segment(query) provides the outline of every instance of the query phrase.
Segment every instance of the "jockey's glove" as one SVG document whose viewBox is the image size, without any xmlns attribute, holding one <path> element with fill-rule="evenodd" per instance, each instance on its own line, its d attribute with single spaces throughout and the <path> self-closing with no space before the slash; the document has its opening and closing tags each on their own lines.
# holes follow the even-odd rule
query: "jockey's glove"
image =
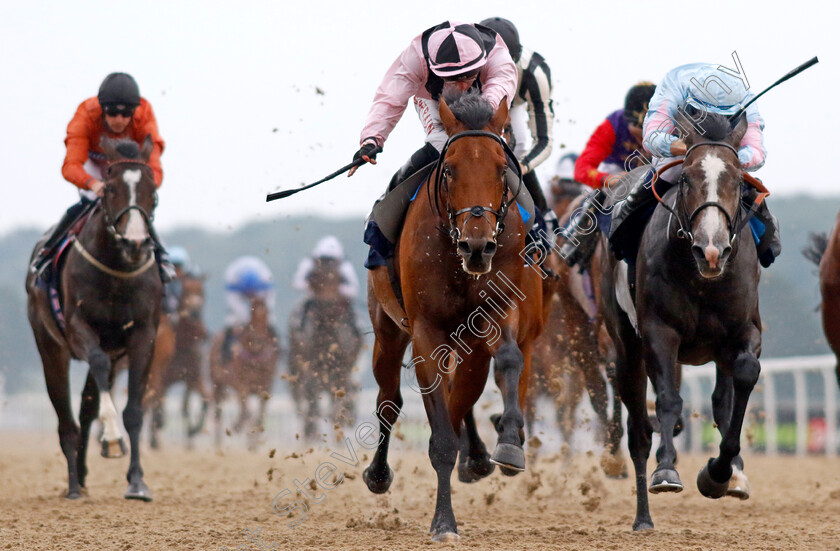
<svg viewBox="0 0 840 551">
<path fill-rule="evenodd" d="M 378 152 L 382 150 L 380 146 L 374 142 L 366 141 L 361 147 L 354 155 L 353 160 L 355 161 L 361 158 L 366 162 L 371 162 L 375 161 L 376 156 Z"/>
</svg>

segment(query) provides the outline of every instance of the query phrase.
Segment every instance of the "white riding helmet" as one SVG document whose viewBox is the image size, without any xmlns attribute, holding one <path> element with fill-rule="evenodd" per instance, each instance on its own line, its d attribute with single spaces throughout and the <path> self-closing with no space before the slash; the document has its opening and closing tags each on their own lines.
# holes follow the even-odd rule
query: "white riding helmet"
<svg viewBox="0 0 840 551">
<path fill-rule="evenodd" d="M 324 236 L 317 244 L 311 255 L 315 258 L 330 258 L 339 260 L 343 259 L 343 247 L 337 238 L 333 236 Z"/>
</svg>

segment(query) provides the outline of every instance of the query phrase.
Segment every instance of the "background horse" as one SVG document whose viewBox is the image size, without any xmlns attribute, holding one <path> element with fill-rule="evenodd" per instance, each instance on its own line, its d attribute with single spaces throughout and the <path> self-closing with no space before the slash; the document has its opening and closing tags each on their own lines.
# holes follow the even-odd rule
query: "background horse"
<svg viewBox="0 0 840 551">
<path fill-rule="evenodd" d="M 156 203 L 156 189 L 152 169 L 148 164 L 153 142 L 147 137 L 141 149 L 131 140 L 115 141 L 103 139 L 101 146 L 109 161 L 104 196 L 63 257 L 59 257 L 57 294 L 63 309 L 63 318 L 54 315 L 50 305 L 51 294 L 32 272 L 27 276 L 28 316 L 42 360 L 49 396 L 59 419 L 59 440 L 68 465 L 68 499 L 81 497 L 87 473 L 86 456 L 91 423 L 97 415 L 103 427 L 102 456 L 119 457 L 125 453 L 125 445 L 120 433 L 116 412 L 110 392 L 115 373 L 112 362 L 127 354 L 129 364 L 128 401 L 123 414 L 124 425 L 129 435 L 131 459 L 127 475 L 128 485 L 125 498 L 151 501 L 151 493 L 143 480 L 139 442 L 143 416 L 142 403 L 156 336 L 163 286 L 157 270 L 153 246 L 152 214 Z M 87 380 L 83 391 L 78 426 L 72 414 L 68 371 L 71 357 L 89 363 Z"/>
<path fill-rule="evenodd" d="M 166 392 L 171 386 L 180 382 L 185 383 L 181 412 L 189 447 L 193 437 L 202 431 L 209 405 L 210 393 L 205 382 L 205 357 L 204 344 L 207 339 L 207 331 L 203 321 L 202 314 L 205 302 L 204 291 L 205 276 L 187 274 L 181 277 L 181 289 L 177 310 L 170 316 L 162 316 L 160 328 L 169 328 L 172 333 L 173 353 L 158 363 L 158 350 L 169 341 L 169 335 L 159 329 L 155 354 L 144 404 L 145 408 L 151 411 L 150 446 L 155 449 L 159 448 L 158 432 L 164 426 L 165 418 L 164 406 Z M 198 419 L 193 423 L 190 418 L 189 409 L 191 395 L 197 395 L 202 403 Z"/>
<path fill-rule="evenodd" d="M 433 541 L 457 540 L 457 526 L 451 503 L 450 477 L 460 451 L 473 481 L 493 472 L 491 460 L 510 475 L 525 470 L 523 419 L 521 408 L 529 383 L 531 344 L 542 329 L 547 308 L 543 300 L 542 281 L 537 271 L 525 265 L 527 227 L 521 219 L 512 193 L 506 178 L 509 150 L 499 137 L 507 118 L 507 100 L 503 99 L 496 113 L 479 94 L 463 94 L 449 108 L 446 101 L 440 102 L 440 116 L 449 137 L 434 175 L 421 186 L 408 211 L 394 257 L 394 269 L 404 300 L 404 310 L 394 291 L 387 270 L 383 266 L 368 273 L 368 304 L 375 335 L 373 370 L 379 388 L 377 411 L 380 422 L 380 438 L 373 460 L 362 476 L 372 493 L 387 492 L 394 477 L 387 461 L 391 430 L 401 409 L 400 374 L 403 355 L 410 339 L 414 356 L 408 368 L 414 369 L 431 427 L 428 455 L 437 474 L 437 499 L 431 529 Z M 487 380 L 491 358 L 495 360 L 495 379 L 501 390 L 505 409 L 499 420 L 499 440 L 491 459 L 476 433 L 472 409 Z"/>
<path fill-rule="evenodd" d="M 838 360 L 836 372 L 838 382 L 840 386 L 840 214 L 828 238 L 825 234 L 810 234 L 811 245 L 802 251 L 805 256 L 819 267 L 819 281 L 822 300 L 821 305 L 821 312 L 823 328 L 828 343 Z"/>
<path fill-rule="evenodd" d="M 225 334 L 221 333 L 213 340 L 210 359 L 210 372 L 213 388 L 214 411 L 216 423 L 215 440 L 217 447 L 221 445 L 221 406 L 228 387 L 234 391 L 240 403 L 240 414 L 232 429 L 237 432 L 243 430 L 248 420 L 253 419 L 254 427 L 249 433 L 249 448 L 254 449 L 259 438 L 258 433 L 263 433 L 266 404 L 269 398 L 281 350 L 278 338 L 270 326 L 268 319 L 268 309 L 263 299 L 254 296 L 251 300 L 251 319 L 245 326 L 237 329 L 237 334 L 231 349 L 231 360 L 226 364 L 222 362 L 222 346 Z M 249 413 L 247 401 L 250 395 L 256 395 L 260 401 L 257 415 Z"/>
<path fill-rule="evenodd" d="M 758 307 L 759 270 L 756 249 L 741 206 L 742 173 L 736 152 L 748 125 L 742 116 L 733 131 L 727 118 L 709 112 L 701 122 L 702 135 L 689 122 L 682 127 L 689 129 L 682 179 L 663 196 L 642 236 L 636 264 L 635 307 L 624 298 L 631 296 L 627 286 L 626 264 L 617 262 L 612 255 L 605 255 L 602 283 L 602 304 L 617 351 L 617 374 L 621 398 L 628 409 L 628 443 L 636 474 L 637 508 L 634 530 L 653 529 L 647 498 L 646 465 L 651 445 L 652 426 L 646 413 L 646 376 L 650 378 L 656 394 L 656 412 L 660 427 L 661 444 L 656 454 L 658 465 L 651 477 L 650 493 L 678 492 L 684 489 L 675 468 L 676 454 L 672 437 L 684 406 L 676 386 L 675 363 L 697 365 L 714 360 L 718 373 L 712 398 L 713 416 L 722 436 L 719 457 L 711 459 L 698 476 L 697 487 L 704 496 L 718 498 L 728 494 L 745 499 L 750 495 L 740 456 L 740 435 L 748 399 L 760 373 L 761 324 Z"/>
<path fill-rule="evenodd" d="M 288 365 L 292 394 L 304 423 L 304 437 L 310 441 L 318 437 L 317 421 L 321 416 L 319 401 L 322 393 L 326 392 L 331 403 L 330 418 L 335 425 L 355 425 L 355 401 L 358 390 L 351 376 L 362 345 L 362 339 L 357 327 L 351 302 L 338 291 L 342 281 L 338 262 L 333 259 L 316 259 L 314 268 L 309 277 L 309 286 L 313 294 L 292 312 L 289 321 L 290 344 Z"/>
<path fill-rule="evenodd" d="M 604 246 L 600 242 L 585 274 L 580 273 L 577 267 L 570 268 L 562 261 L 554 268 L 558 275 L 554 295 L 545 328 L 534 344 L 532 390 L 528 397 L 529 406 L 526 411 L 526 422 L 531 435 L 536 402 L 540 395 L 545 395 L 552 399 L 557 409 L 557 421 L 565 443 L 564 452 L 570 455 L 572 439 L 576 425 L 575 413 L 584 391 L 588 392 L 593 409 L 598 417 L 600 428 L 598 439 L 607 446 L 601 459 L 602 468 L 609 477 L 622 478 L 627 476 L 627 469 L 620 445 L 622 433 L 621 422 L 621 405 L 617 392 L 614 392 L 612 420 L 608 416 L 608 400 L 606 383 L 601 371 L 602 364 L 607 363 L 607 372 L 615 372 L 612 363 L 614 348 L 603 324 L 603 317 L 596 309 L 598 290 L 591 282 L 598 281 L 600 256 Z M 561 225 L 565 225 L 591 189 L 575 181 L 552 181 L 553 208 Z"/>
</svg>

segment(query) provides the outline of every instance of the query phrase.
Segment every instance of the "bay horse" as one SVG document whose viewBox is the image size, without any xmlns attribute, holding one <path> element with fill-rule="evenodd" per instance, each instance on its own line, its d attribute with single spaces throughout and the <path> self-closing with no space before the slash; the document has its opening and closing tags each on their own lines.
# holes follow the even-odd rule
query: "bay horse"
<svg viewBox="0 0 840 551">
<path fill-rule="evenodd" d="M 210 401 L 210 393 L 205 380 L 205 356 L 204 344 L 207 339 L 207 330 L 203 320 L 203 310 L 205 302 L 204 289 L 205 276 L 186 273 L 180 277 L 181 289 L 177 309 L 172 315 L 162 317 L 161 328 L 166 324 L 174 327 L 172 338 L 174 345 L 173 354 L 159 365 L 154 362 L 144 405 L 151 412 L 150 443 L 152 448 L 159 448 L 158 432 L 164 425 L 164 403 L 166 392 L 172 385 L 183 382 L 185 386 L 182 402 L 181 413 L 189 445 L 190 440 L 202 431 Z M 190 419 L 190 400 L 192 395 L 197 395 L 201 403 L 201 408 L 198 419 L 194 422 Z M 156 348 L 156 355 L 162 339 L 159 331 Z"/>
<path fill-rule="evenodd" d="M 225 333 L 218 334 L 212 344 L 210 360 L 210 372 L 213 389 L 214 412 L 216 424 L 215 439 L 217 448 L 221 445 L 222 417 L 221 408 L 227 389 L 232 389 L 239 400 L 240 406 L 239 416 L 233 427 L 234 431 L 238 432 L 244 429 L 248 421 L 253 418 L 254 427 L 249 433 L 249 448 L 254 450 L 259 438 L 258 433 L 263 432 L 266 406 L 268 402 L 281 350 L 278 337 L 270 326 L 268 316 L 268 307 L 262 298 L 253 295 L 251 299 L 251 316 L 248 323 L 236 329 L 236 337 L 231 349 L 231 360 L 226 364 L 222 362 L 222 345 Z M 259 408 L 257 414 L 253 415 L 249 412 L 247 401 L 250 395 L 256 395 L 259 399 Z"/>
<path fill-rule="evenodd" d="M 807 258 L 814 262 L 819 268 L 819 282 L 822 301 L 820 306 L 823 329 L 829 346 L 837 358 L 836 373 L 838 384 L 840 386 L 840 214 L 829 236 L 825 234 L 813 234 L 809 235 L 811 243 L 803 252 Z"/>
<path fill-rule="evenodd" d="M 759 181 L 742 172 L 736 151 L 748 126 L 743 116 L 733 127 L 725 116 L 709 113 L 699 123 L 702 133 L 687 123 L 686 150 L 681 180 L 661 197 L 643 233 L 636 263 L 635 309 L 619 298 L 622 287 L 627 297 L 626 264 L 619 264 L 612 255 L 604 255 L 602 282 L 602 306 L 617 352 L 617 375 L 620 395 L 628 410 L 628 444 L 636 475 L 637 504 L 634 531 L 654 528 L 649 512 L 646 470 L 653 428 L 646 411 L 646 380 L 650 377 L 656 396 L 656 414 L 660 427 L 661 442 L 656 457 L 658 464 L 651 477 L 650 493 L 678 492 L 684 489 L 675 467 L 674 429 L 682 412 L 683 402 L 677 389 L 675 364 L 699 365 L 714 360 L 717 372 L 712 399 L 713 418 L 722 436 L 719 456 L 711 459 L 698 475 L 697 486 L 703 496 L 714 498 L 730 495 L 744 499 L 749 498 L 749 485 L 740 455 L 740 436 L 748 400 L 760 374 L 761 324 L 758 303 L 759 267 L 755 244 L 740 201 L 745 180 L 766 193 Z M 664 166 L 661 172 L 680 161 Z"/>
<path fill-rule="evenodd" d="M 524 262 L 528 229 L 519 212 L 506 175 L 512 153 L 500 137 L 509 114 L 505 98 L 496 112 L 480 95 L 466 93 L 448 104 L 445 98 L 440 104 L 440 117 L 449 137 L 433 175 L 422 183 L 408 210 L 394 254 L 394 269 L 403 301 L 398 300 L 385 267 L 368 272 L 368 306 L 374 330 L 373 372 L 378 385 L 377 412 L 380 423 L 380 437 L 374 457 L 362 476 L 369 490 L 378 494 L 386 492 L 394 478 L 387 461 L 391 430 L 403 404 L 400 391 L 401 361 L 410 340 L 414 356 L 408 369 L 413 368 L 431 427 L 428 456 L 437 475 L 437 499 L 430 531 L 434 541 L 458 540 L 457 525 L 451 503 L 450 477 L 460 451 L 474 480 L 489 475 L 497 463 L 507 475 L 525 470 L 522 404 L 529 384 L 532 342 L 542 329 L 548 305 L 544 304 L 541 276 Z M 501 390 L 505 408 L 498 423 L 499 438 L 495 451 L 489 456 L 476 431 L 472 408 L 486 384 L 491 359 L 495 360 L 495 379 Z"/>
<path fill-rule="evenodd" d="M 621 424 L 621 405 L 617 390 L 613 393 L 613 416 L 609 418 L 607 384 L 600 368 L 604 365 L 609 383 L 614 387 L 614 348 L 603 324 L 603 317 L 596 307 L 600 289 L 593 283 L 599 280 L 601 255 L 604 247 L 600 241 L 585 273 L 560 261 L 553 268 L 558 276 L 554 290 L 555 294 L 544 330 L 534 344 L 532 390 L 529 394 L 526 421 L 531 435 L 536 401 L 541 394 L 553 398 L 557 411 L 557 420 L 569 454 L 575 426 L 575 412 L 584 391 L 588 393 L 591 405 L 600 423 L 599 439 L 606 445 L 600 465 L 607 476 L 613 478 L 626 478 L 627 466 L 621 450 L 622 429 Z M 553 208 L 562 226 L 566 225 L 591 189 L 575 181 L 556 181 L 552 183 Z"/>
<path fill-rule="evenodd" d="M 63 318 L 53 314 L 48 293 L 33 273 L 27 275 L 28 316 L 42 361 L 49 395 L 59 420 L 58 428 L 60 444 L 68 465 L 68 499 L 79 499 L 85 486 L 87 471 L 86 457 L 91 424 L 97 416 L 104 429 L 101 454 L 105 457 L 120 457 L 127 451 L 117 421 L 117 412 L 110 393 L 114 378 L 113 363 L 124 355 L 128 357 L 128 401 L 123 414 L 123 422 L 129 436 L 131 458 L 127 474 L 128 488 L 124 498 L 150 501 L 151 493 L 143 479 L 139 441 L 143 416 L 142 403 L 154 347 L 163 287 L 156 265 L 153 241 L 152 217 L 156 202 L 156 189 L 153 172 L 148 163 L 153 143 L 148 136 L 141 147 L 132 141 L 103 138 L 101 145 L 108 160 L 103 197 L 56 267 L 59 279 L 58 290 Z M 68 373 L 70 358 L 87 361 L 89 369 L 82 396 L 78 426 L 72 414 Z"/>
<path fill-rule="evenodd" d="M 308 441 L 317 438 L 317 421 L 321 416 L 319 402 L 322 393 L 326 392 L 331 404 L 330 418 L 335 425 L 355 426 L 355 401 L 357 393 L 356 385 L 351 376 L 362 345 L 362 339 L 355 322 L 355 314 L 350 300 L 341 294 L 339 288 L 343 281 L 339 269 L 340 263 L 334 259 L 314 259 L 315 266 L 308 278 L 309 287 L 313 294 L 291 313 L 289 321 L 289 355 L 288 364 L 292 394 L 304 423 L 304 436 Z"/>
</svg>

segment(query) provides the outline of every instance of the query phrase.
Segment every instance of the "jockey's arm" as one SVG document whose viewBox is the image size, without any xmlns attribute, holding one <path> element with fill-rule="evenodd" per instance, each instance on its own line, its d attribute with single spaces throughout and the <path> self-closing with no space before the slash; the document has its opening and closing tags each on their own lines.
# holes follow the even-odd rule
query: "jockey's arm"
<svg viewBox="0 0 840 551">
<path fill-rule="evenodd" d="M 94 130 L 94 124 L 83 102 L 78 108 L 67 128 L 67 135 L 65 139 L 66 154 L 62 168 L 62 175 L 66 180 L 83 190 L 91 189 L 91 185 L 96 179 L 85 171 L 84 164 L 89 160 L 90 146 L 90 136 Z"/>
<path fill-rule="evenodd" d="M 488 53 L 486 63 L 481 69 L 480 75 L 482 86 L 481 95 L 489 101 L 495 111 L 499 106 L 503 98 L 507 97 L 508 107 L 512 104 L 518 85 L 518 74 L 516 65 L 513 61 L 507 48 L 501 38 L 497 36 L 496 46 Z"/>
<path fill-rule="evenodd" d="M 554 115 L 551 97 L 551 83 L 547 71 L 547 66 L 543 62 L 538 64 L 530 63 L 533 67 L 532 72 L 525 70 L 520 85 L 520 94 L 524 91 L 524 95 L 528 105 L 529 127 L 532 139 L 532 149 L 522 157 L 521 162 L 524 173 L 530 172 L 550 156 L 553 140 L 553 131 Z M 535 53 L 531 56 L 539 55 Z"/>
<path fill-rule="evenodd" d="M 615 132 L 609 120 L 604 120 L 593 133 L 583 151 L 575 162 L 574 175 L 575 180 L 595 189 L 600 189 L 610 174 L 598 171 L 599 166 L 611 153 L 615 144 L 616 137 Z"/>
<path fill-rule="evenodd" d="M 146 136 L 151 136 L 153 144 L 152 152 L 150 156 L 149 163 L 154 173 L 156 187 L 160 187 L 163 175 L 161 161 L 161 156 L 165 146 L 164 142 L 160 135 L 154 113 L 151 104 L 142 99 L 141 105 L 135 112 L 135 125 L 136 129 L 134 138 L 141 146 Z"/>
<path fill-rule="evenodd" d="M 292 288 L 299 291 L 305 291 L 309 289 L 308 276 L 311 272 L 314 266 L 313 260 L 309 257 L 305 257 L 299 264 L 291 283 Z"/>
</svg>

